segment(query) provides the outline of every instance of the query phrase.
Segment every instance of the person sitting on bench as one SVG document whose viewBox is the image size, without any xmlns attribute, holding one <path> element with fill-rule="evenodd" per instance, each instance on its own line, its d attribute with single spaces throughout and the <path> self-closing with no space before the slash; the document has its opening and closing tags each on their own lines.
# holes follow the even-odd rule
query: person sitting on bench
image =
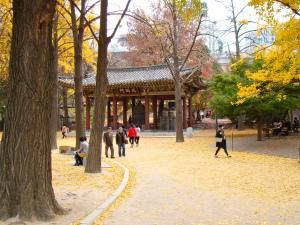
<svg viewBox="0 0 300 225">
<path fill-rule="evenodd" d="M 89 144 L 88 145 L 87 138 L 85 137 L 80 137 L 80 149 L 76 151 L 75 156 L 75 162 L 74 166 L 78 166 L 83 165 L 83 157 L 86 157 L 88 152 Z"/>
</svg>

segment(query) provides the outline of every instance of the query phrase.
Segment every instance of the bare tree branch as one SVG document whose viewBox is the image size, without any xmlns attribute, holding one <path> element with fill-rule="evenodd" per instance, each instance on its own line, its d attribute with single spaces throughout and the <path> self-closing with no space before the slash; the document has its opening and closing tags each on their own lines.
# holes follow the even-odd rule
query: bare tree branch
<svg viewBox="0 0 300 225">
<path fill-rule="evenodd" d="M 179 71 L 181 71 L 185 65 L 187 61 L 190 56 L 191 53 L 193 49 L 198 35 L 197 35 L 201 25 L 203 16 L 205 14 L 201 13 L 197 27 L 195 31 L 195 32 L 190 48 L 182 64 L 179 69 Z"/>
<path fill-rule="evenodd" d="M 299 9 L 294 8 L 290 3 L 285 2 L 281 0 L 274 0 L 279 3 L 280 3 L 284 6 L 292 10 L 293 12 L 294 13 L 299 16 L 300 16 L 300 12 Z"/>
<path fill-rule="evenodd" d="M 109 41 L 113 38 L 117 31 L 127 11 L 129 7 L 131 0 L 128 0 L 125 8 L 123 11 L 123 12 L 117 23 L 117 24 L 114 29 L 112 33 L 108 38 Z"/>
</svg>

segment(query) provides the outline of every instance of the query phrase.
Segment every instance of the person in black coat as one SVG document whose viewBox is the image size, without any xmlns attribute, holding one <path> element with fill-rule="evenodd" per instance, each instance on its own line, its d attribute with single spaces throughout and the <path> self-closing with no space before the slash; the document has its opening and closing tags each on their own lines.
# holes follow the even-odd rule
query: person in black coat
<svg viewBox="0 0 300 225">
<path fill-rule="evenodd" d="M 216 137 L 216 145 L 217 149 L 215 153 L 215 157 L 217 158 L 218 157 L 217 155 L 220 149 L 223 148 L 227 157 L 232 157 L 228 154 L 227 150 L 226 139 L 224 131 L 224 127 L 221 125 L 220 124 L 218 130 L 217 128 Z"/>
<path fill-rule="evenodd" d="M 118 146 L 118 149 L 119 157 L 124 156 L 125 158 L 125 145 L 127 140 L 126 137 L 125 133 L 122 127 L 121 126 L 118 130 L 117 134 L 116 135 L 116 142 Z"/>
</svg>

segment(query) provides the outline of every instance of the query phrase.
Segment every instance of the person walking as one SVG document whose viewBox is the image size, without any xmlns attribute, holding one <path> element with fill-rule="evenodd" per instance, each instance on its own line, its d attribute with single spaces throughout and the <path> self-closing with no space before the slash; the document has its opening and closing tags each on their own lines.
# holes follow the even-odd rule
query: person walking
<svg viewBox="0 0 300 225">
<path fill-rule="evenodd" d="M 217 149 L 215 153 L 215 157 L 217 158 L 218 157 L 217 155 L 220 149 L 223 148 L 227 157 L 232 157 L 228 154 L 227 150 L 226 139 L 224 129 L 225 128 L 221 125 L 220 124 L 218 130 L 217 128 L 216 137 L 216 145 Z"/>
<path fill-rule="evenodd" d="M 138 124 L 135 128 L 136 134 L 135 141 L 137 147 L 139 144 L 140 135 L 141 129 L 139 125 Z"/>
<path fill-rule="evenodd" d="M 108 149 L 110 149 L 111 154 L 111 158 L 115 158 L 114 155 L 113 138 L 113 134 L 111 126 L 110 128 L 109 126 L 107 132 L 105 132 L 103 136 L 103 140 L 105 144 L 105 154 L 107 159 L 108 157 Z"/>
<path fill-rule="evenodd" d="M 118 149 L 119 157 L 124 156 L 125 158 L 125 147 L 126 139 L 125 134 L 122 127 L 121 126 L 118 130 L 117 134 L 116 135 L 116 142 L 118 146 Z"/>
<path fill-rule="evenodd" d="M 129 129 L 128 130 L 128 134 L 130 145 L 131 143 L 131 148 L 133 148 L 135 139 L 136 137 L 136 131 L 134 127 L 134 125 L 131 125 Z"/>
<path fill-rule="evenodd" d="M 74 157 L 75 157 L 75 162 L 74 166 L 78 166 L 83 165 L 83 157 L 86 157 L 88 153 L 89 145 L 87 141 L 87 138 L 85 137 L 80 137 L 80 146 L 79 150 L 77 150 Z"/>
</svg>

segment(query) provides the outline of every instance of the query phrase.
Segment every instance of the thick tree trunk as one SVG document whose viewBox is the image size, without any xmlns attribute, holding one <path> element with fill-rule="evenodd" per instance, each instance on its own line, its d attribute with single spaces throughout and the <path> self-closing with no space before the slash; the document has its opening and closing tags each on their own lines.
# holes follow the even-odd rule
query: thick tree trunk
<svg viewBox="0 0 300 225">
<path fill-rule="evenodd" d="M 51 50 L 52 54 L 52 73 L 51 77 L 52 89 L 52 95 L 51 120 L 50 126 L 51 130 L 50 135 L 51 149 L 57 149 L 57 144 L 58 114 L 58 38 L 57 33 L 58 19 L 58 15 L 55 15 L 55 17 L 53 21 L 53 45 Z"/>
<path fill-rule="evenodd" d="M 85 129 L 83 117 L 83 83 L 82 85 L 83 79 L 83 59 L 82 52 L 83 48 L 84 22 L 85 10 L 86 4 L 86 0 L 81 0 L 81 11 L 79 21 L 79 25 L 77 28 L 76 12 L 74 2 L 70 0 L 71 12 L 72 27 L 74 46 L 74 55 L 75 73 L 74 77 L 75 89 L 75 109 L 76 131 L 76 148 L 79 148 L 80 143 L 79 138 L 85 136 Z"/>
<path fill-rule="evenodd" d="M 51 58 L 50 54 L 51 38 L 51 23 L 54 11 L 54 1 L 46 0 L 33 1 L 27 0 L 13 0 L 13 30 L 9 73 L 8 90 L 8 99 L 5 117 L 6 118 L 0 153 L 0 217 L 5 218 L 17 216 L 22 219 L 29 219 L 36 217 L 43 220 L 51 218 L 56 214 L 61 214 L 63 211 L 56 201 L 52 185 L 51 153 L 50 136 L 51 96 Z"/>
<path fill-rule="evenodd" d="M 108 43 L 107 34 L 107 13 L 108 1 L 104 0 L 101 3 L 101 13 L 100 18 L 101 22 L 100 29 L 100 35 L 101 39 L 98 44 L 98 51 L 97 70 L 96 79 L 95 100 L 93 122 L 93 126 L 91 130 L 90 143 L 90 147 L 86 165 L 85 170 L 86 173 L 96 173 L 101 172 L 102 138 L 105 119 L 105 109 L 107 104 L 106 93 L 108 84 L 107 77 L 107 63 L 108 65 L 107 52 Z"/>
</svg>

